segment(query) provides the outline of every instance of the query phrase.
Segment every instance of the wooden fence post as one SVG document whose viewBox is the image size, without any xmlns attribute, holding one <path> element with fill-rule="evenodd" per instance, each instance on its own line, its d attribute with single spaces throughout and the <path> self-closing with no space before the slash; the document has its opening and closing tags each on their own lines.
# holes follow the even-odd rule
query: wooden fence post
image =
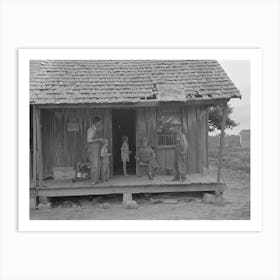
<svg viewBox="0 0 280 280">
<path fill-rule="evenodd" d="M 220 137 L 219 153 L 218 162 L 217 180 L 218 183 L 222 182 L 221 181 L 221 174 L 222 160 L 224 144 L 224 139 L 225 131 L 224 133 L 225 127 L 225 125 L 227 116 L 226 107 L 227 101 L 226 101 L 223 103 L 222 116 L 221 132 Z"/>
</svg>

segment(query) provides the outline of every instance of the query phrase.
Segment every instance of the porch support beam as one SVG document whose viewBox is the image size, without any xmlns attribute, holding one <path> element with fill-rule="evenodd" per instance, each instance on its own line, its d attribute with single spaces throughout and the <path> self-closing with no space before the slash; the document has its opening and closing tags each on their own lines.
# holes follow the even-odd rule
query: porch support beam
<svg viewBox="0 0 280 280">
<path fill-rule="evenodd" d="M 224 143 L 225 129 L 225 125 L 227 116 L 226 107 L 227 101 L 225 101 L 224 103 L 223 101 L 222 116 L 221 130 L 220 137 L 219 153 L 218 160 L 218 165 L 217 178 L 217 182 L 220 183 L 221 181 L 221 175 L 222 161 L 223 153 Z"/>
<path fill-rule="evenodd" d="M 37 189 L 37 116 L 36 107 L 34 104 L 32 107 L 33 113 L 32 111 L 33 123 L 33 172 L 33 188 L 36 189 Z"/>
<path fill-rule="evenodd" d="M 41 111 L 39 108 L 37 111 L 37 132 L 38 150 L 38 162 L 39 180 L 39 188 L 43 187 L 42 186 L 43 180 L 43 167 L 42 150 L 42 146 L 41 129 Z"/>
</svg>

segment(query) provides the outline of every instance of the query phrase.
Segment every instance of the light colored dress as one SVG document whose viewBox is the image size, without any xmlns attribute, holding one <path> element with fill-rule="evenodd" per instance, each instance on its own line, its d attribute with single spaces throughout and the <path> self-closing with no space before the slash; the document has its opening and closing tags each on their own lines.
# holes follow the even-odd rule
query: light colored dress
<svg viewBox="0 0 280 280">
<path fill-rule="evenodd" d="M 120 151 L 121 149 L 121 156 L 122 162 L 128 162 L 130 161 L 129 156 L 129 145 L 125 140 L 122 145 Z"/>
</svg>

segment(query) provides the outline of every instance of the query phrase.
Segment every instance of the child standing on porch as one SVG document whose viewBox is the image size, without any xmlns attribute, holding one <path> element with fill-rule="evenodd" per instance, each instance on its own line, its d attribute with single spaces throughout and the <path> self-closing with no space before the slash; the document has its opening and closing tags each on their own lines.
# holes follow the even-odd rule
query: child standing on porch
<svg viewBox="0 0 280 280">
<path fill-rule="evenodd" d="M 128 138 L 127 136 L 123 136 L 122 138 L 122 142 L 123 142 L 120 151 L 121 149 L 121 157 L 123 164 L 124 177 L 125 176 L 127 176 L 126 163 L 128 163 L 130 161 L 129 156 L 130 152 L 129 149 Z"/>
<path fill-rule="evenodd" d="M 103 139 L 103 145 L 101 149 L 101 180 L 102 182 L 107 181 L 109 180 L 110 172 L 110 167 L 109 169 L 110 163 L 110 159 L 111 153 L 108 153 L 108 139 L 104 138 L 106 139 Z"/>
</svg>

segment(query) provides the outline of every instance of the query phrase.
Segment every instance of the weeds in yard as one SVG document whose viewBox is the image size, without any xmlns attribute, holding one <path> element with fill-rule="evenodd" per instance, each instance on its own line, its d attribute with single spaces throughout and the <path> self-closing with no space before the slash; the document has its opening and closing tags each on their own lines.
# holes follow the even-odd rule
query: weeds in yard
<svg viewBox="0 0 280 280">
<path fill-rule="evenodd" d="M 236 146 L 238 147 L 225 147 L 223 153 L 223 163 L 222 161 L 223 168 L 227 168 L 233 170 L 239 171 L 243 171 L 247 173 L 250 173 L 250 148 L 243 148 Z M 215 165 L 217 165 L 218 161 L 219 149 L 214 147 L 209 149 L 209 160 L 210 164 Z"/>
</svg>

